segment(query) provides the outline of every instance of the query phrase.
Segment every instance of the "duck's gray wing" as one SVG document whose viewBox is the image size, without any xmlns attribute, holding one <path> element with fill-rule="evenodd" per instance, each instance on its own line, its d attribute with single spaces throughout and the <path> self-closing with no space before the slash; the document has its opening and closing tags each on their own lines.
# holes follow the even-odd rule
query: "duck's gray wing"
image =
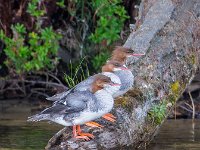
<svg viewBox="0 0 200 150">
<path fill-rule="evenodd" d="M 43 114 L 53 114 L 51 113 L 59 114 L 63 114 L 63 113 L 67 114 L 74 113 L 82 111 L 87 108 L 89 100 L 90 101 L 94 101 L 92 100 L 96 97 L 90 92 L 86 91 L 81 92 L 83 91 L 77 92 L 79 91 L 72 93 L 71 93 L 66 96 L 65 99 L 63 99 L 55 103 L 54 104 L 53 106 L 41 112 Z"/>
<path fill-rule="evenodd" d="M 85 80 L 76 85 L 74 90 L 77 91 L 83 91 L 90 90 L 91 84 L 92 84 L 94 80 L 96 75 L 92 75 L 94 76 L 91 76 Z"/>
<path fill-rule="evenodd" d="M 94 80 L 94 79 L 96 75 L 92 75 L 94 76 L 91 76 L 85 80 L 81 82 L 71 89 L 63 92 L 61 93 L 57 93 L 59 94 L 54 95 L 51 97 L 46 98 L 47 100 L 54 101 L 59 101 L 63 99 L 65 99 L 66 96 L 70 93 L 77 91 L 83 91 L 90 90 L 90 86 Z"/>
<path fill-rule="evenodd" d="M 58 101 L 62 99 L 71 92 L 74 88 L 70 89 L 66 91 L 56 94 L 51 97 L 46 98 L 47 100 L 52 101 Z"/>
<path fill-rule="evenodd" d="M 54 103 L 52 107 L 47 108 L 40 113 L 33 116 L 29 117 L 28 121 L 33 121 L 50 120 L 51 120 L 57 117 L 56 116 L 64 115 L 66 120 L 73 120 L 73 118 L 80 115 L 80 112 L 86 110 L 95 97 L 93 94 L 87 91 L 83 91 L 85 92 L 81 92 L 69 93 L 71 94 L 67 95 L 65 101 L 64 99 L 60 101 Z"/>
</svg>

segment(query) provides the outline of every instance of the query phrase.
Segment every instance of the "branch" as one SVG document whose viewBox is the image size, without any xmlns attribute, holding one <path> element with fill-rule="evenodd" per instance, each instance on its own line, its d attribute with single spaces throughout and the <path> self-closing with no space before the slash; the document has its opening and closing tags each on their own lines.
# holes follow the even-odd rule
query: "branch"
<svg viewBox="0 0 200 150">
<path fill-rule="evenodd" d="M 54 75 L 48 72 L 47 75 L 48 75 L 54 79 L 60 84 L 64 86 L 62 82 Z"/>
<path fill-rule="evenodd" d="M 39 81 L 27 80 L 23 80 L 9 79 L 10 80 L 6 80 L 6 82 L 11 82 L 9 83 L 16 82 L 22 82 L 34 84 L 44 84 L 49 86 L 53 86 L 54 88 L 54 86 L 61 87 L 64 89 L 69 89 L 67 87 L 62 84 L 57 83 L 53 82 L 51 82 L 45 81 L 47 82 L 43 81 Z"/>
<path fill-rule="evenodd" d="M 195 117 L 195 110 L 194 101 L 190 92 L 189 91 L 189 95 L 192 105 L 192 111 L 193 109 L 192 119 L 196 118 Z"/>
<path fill-rule="evenodd" d="M 28 96 L 29 98 L 32 94 L 36 93 L 35 94 L 41 95 L 45 97 L 49 97 L 49 95 L 48 95 L 43 92 L 38 91 L 34 89 L 31 89 L 31 92 L 29 96 Z"/>
</svg>

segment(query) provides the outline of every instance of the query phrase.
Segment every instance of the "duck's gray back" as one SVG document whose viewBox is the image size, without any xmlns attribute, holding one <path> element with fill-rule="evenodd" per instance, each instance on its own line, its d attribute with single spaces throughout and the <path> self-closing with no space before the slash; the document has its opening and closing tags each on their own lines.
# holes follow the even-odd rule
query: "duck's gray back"
<svg viewBox="0 0 200 150">
<path fill-rule="evenodd" d="M 76 91 L 83 91 L 90 90 L 90 86 L 94 80 L 95 76 L 94 74 L 93 76 L 91 76 L 87 79 L 81 82 L 71 89 L 63 92 L 61 93 L 57 93 L 59 94 L 54 95 L 51 97 L 46 98 L 47 100 L 54 101 L 59 101 L 65 99 L 67 95 Z"/>
<path fill-rule="evenodd" d="M 75 86 L 74 90 L 77 91 L 83 91 L 90 90 L 91 86 L 91 84 L 94 82 L 95 76 L 94 74 L 93 76 L 91 76 L 87 79 L 81 82 Z"/>
</svg>

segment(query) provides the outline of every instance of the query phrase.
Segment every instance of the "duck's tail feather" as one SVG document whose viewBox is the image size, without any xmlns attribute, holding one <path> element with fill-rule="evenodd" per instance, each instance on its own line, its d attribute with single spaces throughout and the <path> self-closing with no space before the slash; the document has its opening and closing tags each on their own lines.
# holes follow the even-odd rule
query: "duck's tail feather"
<svg viewBox="0 0 200 150">
<path fill-rule="evenodd" d="M 50 116 L 50 114 L 38 114 L 28 117 L 28 120 L 26 121 L 31 122 L 36 122 L 44 120 L 50 120 L 48 119 Z"/>
<path fill-rule="evenodd" d="M 51 97 L 46 98 L 46 100 L 52 101 L 56 101 L 60 100 L 63 95 L 61 94 L 58 94 L 54 95 Z"/>
</svg>

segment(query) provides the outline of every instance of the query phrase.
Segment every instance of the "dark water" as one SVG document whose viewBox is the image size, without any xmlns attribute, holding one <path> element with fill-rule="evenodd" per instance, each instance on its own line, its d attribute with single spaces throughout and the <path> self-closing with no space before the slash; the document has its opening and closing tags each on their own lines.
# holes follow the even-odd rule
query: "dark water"
<svg viewBox="0 0 200 150">
<path fill-rule="evenodd" d="M 25 101 L 12 100 L 6 101 L 0 101 L 0 150 L 43 150 L 47 143 L 50 138 L 57 132 L 64 127 L 56 124 L 50 124 L 46 122 L 42 122 L 32 123 L 26 122 L 27 117 L 37 112 L 38 111 L 33 111 L 38 109 L 38 105 L 36 106 Z"/>
<path fill-rule="evenodd" d="M 1 120 L 0 123 L 0 150 L 6 149 L 7 150 L 11 150 L 9 149 L 15 150 L 13 149 L 20 150 L 18 149 L 35 150 L 43 150 L 46 145 L 48 141 L 56 132 L 60 130 L 60 128 L 53 125 L 53 126 L 46 123 L 38 123 L 35 125 L 27 124 L 26 122 L 18 120 L 11 120 L 13 121 L 5 120 Z"/>
<path fill-rule="evenodd" d="M 64 127 L 54 124 L 48 124 L 47 122 L 35 123 L 27 123 L 26 121 L 27 117 L 33 114 L 33 110 L 38 108 L 26 101 L 20 102 L 22 101 L 0 101 L 0 150 L 42 150 L 46 145 L 49 139 L 57 132 Z M 166 120 L 163 124 L 154 140 L 151 143 L 146 149 L 149 150 L 200 150 L 200 120 L 195 120 L 194 122 L 191 120 Z"/>
<path fill-rule="evenodd" d="M 147 150 L 200 150 L 200 120 L 194 120 L 194 121 L 187 119 L 189 120 L 180 119 L 182 120 L 166 120 L 163 124 L 154 140 L 151 143 Z"/>
</svg>

